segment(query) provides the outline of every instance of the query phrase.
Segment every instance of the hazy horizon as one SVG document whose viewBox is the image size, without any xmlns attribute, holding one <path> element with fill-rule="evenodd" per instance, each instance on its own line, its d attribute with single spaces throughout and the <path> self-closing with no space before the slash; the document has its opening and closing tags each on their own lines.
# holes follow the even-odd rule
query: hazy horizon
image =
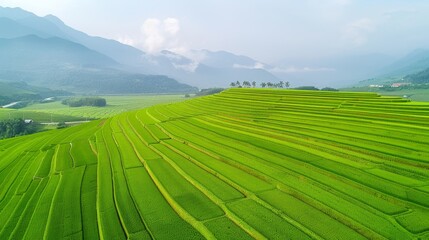
<svg viewBox="0 0 429 240">
<path fill-rule="evenodd" d="M 429 9 L 429 2 L 411 1 L 379 1 L 333 0 L 318 1 L 310 0 L 297 2 L 293 1 L 220 1 L 188 1 L 184 2 L 166 1 L 129 1 L 125 4 L 119 1 L 73 1 L 69 0 L 61 1 L 47 0 L 42 3 L 28 0 L 18 2 L 11 0 L 0 0 L 0 7 L 18 7 L 41 16 L 51 14 L 56 16 L 72 27 L 89 34 L 116 40 L 136 47 L 146 52 L 153 53 L 166 49 L 181 53 L 194 49 L 223 50 L 252 57 L 266 63 L 274 63 L 284 60 L 307 61 L 329 57 L 338 57 L 346 55 L 361 55 L 377 53 L 395 56 L 403 55 L 417 48 L 427 48 L 429 44 L 429 34 L 422 29 L 427 29 L 429 23 L 425 14 Z"/>
</svg>

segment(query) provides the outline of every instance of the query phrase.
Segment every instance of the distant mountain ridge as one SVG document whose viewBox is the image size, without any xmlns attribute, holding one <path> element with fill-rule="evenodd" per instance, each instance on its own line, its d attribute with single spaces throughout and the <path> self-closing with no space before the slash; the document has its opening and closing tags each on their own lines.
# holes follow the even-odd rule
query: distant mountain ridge
<svg viewBox="0 0 429 240">
<path fill-rule="evenodd" d="M 188 57 L 169 51 L 165 50 L 154 56 L 147 56 L 147 60 L 155 71 L 162 72 L 169 76 L 173 76 L 177 79 L 188 82 L 192 85 L 203 87 L 227 87 L 231 82 L 242 81 L 256 81 L 257 83 L 266 82 L 275 82 L 279 80 L 278 78 L 266 70 L 261 68 L 255 68 L 255 63 L 259 63 L 258 61 L 245 57 L 235 55 L 231 53 L 222 52 L 229 57 L 219 58 L 219 52 L 214 52 L 206 50 L 197 51 L 193 49 L 192 54 L 199 55 L 198 59 L 194 60 Z M 238 61 L 238 59 L 246 59 L 246 61 Z"/>
<path fill-rule="evenodd" d="M 365 86 L 377 84 L 388 84 L 396 82 L 411 81 L 421 82 L 424 77 L 427 76 L 427 69 L 429 69 L 429 49 L 416 49 L 403 57 L 392 63 L 380 69 L 379 73 L 372 78 L 359 82 L 356 86 Z"/>
<path fill-rule="evenodd" d="M 383 71 L 392 76 L 395 75 L 402 75 L 400 76 L 416 73 L 425 69 L 429 67 L 429 49 L 416 49 L 402 58 L 388 66 L 383 69 Z"/>
<path fill-rule="evenodd" d="M 429 68 L 426 68 L 426 69 L 417 73 L 411 74 L 404 77 L 404 79 L 407 83 L 408 82 L 415 84 L 429 84 Z"/>
<path fill-rule="evenodd" d="M 53 88 L 76 92 L 97 93 L 149 93 L 188 92 L 196 91 L 191 86 L 179 83 L 172 79 L 164 76 L 152 75 L 147 75 L 127 72 L 120 69 L 120 65 L 112 59 L 93 50 L 89 49 L 82 45 L 70 41 L 55 37 L 45 39 L 34 35 L 30 35 L 22 37 L 10 39 L 0 39 L 0 50 L 3 54 L 0 55 L 0 78 L 10 80 L 12 79 L 29 82 L 41 86 L 50 86 Z"/>
<path fill-rule="evenodd" d="M 29 68 L 34 68 L 39 69 L 42 67 L 58 67 L 62 65 L 66 65 L 70 67 L 75 66 L 85 66 L 90 65 L 94 67 L 111 67 L 116 66 L 119 64 L 112 59 L 106 56 L 84 46 L 58 37 L 44 38 L 34 35 L 26 35 L 28 36 L 8 39 L 0 39 L 0 50 L 2 53 L 0 56 L 0 67 L 1 67 L 11 70 L 17 70 Z"/>
<path fill-rule="evenodd" d="M 108 51 L 97 51 L 111 48 L 118 53 L 132 52 L 136 56 L 144 53 L 127 45 L 121 44 L 115 41 L 90 36 L 67 27 L 57 17 L 49 16 L 42 18 L 18 8 L 0 8 L 0 64 L 0 78 L 9 81 L 23 81 L 41 86 L 48 86 L 52 88 L 84 93 L 145 93 L 194 92 L 195 88 L 185 84 L 179 83 L 173 79 L 159 75 L 142 74 L 141 71 L 136 71 L 134 67 L 125 65 L 120 56 Z"/>
<path fill-rule="evenodd" d="M 115 61 L 119 64 L 122 71 L 133 72 L 141 74 L 160 75 L 164 75 L 178 80 L 183 83 L 205 88 L 208 87 L 227 87 L 231 81 L 277 81 L 278 78 L 265 69 L 260 68 L 256 69 L 246 63 L 258 62 L 247 57 L 234 55 L 235 54 L 224 52 L 212 52 L 205 50 L 200 51 L 207 57 L 202 61 L 196 61 L 176 53 L 164 51 L 158 54 L 148 54 L 136 48 L 120 43 L 116 41 L 92 36 L 74 29 L 68 26 L 60 19 L 52 15 L 48 15 L 44 17 L 39 17 L 32 13 L 18 8 L 0 8 L 0 38 L 17 38 L 29 35 L 34 35 L 44 38 L 58 37 L 79 44 L 108 57 Z M 180 57 L 182 62 L 178 62 Z"/>
<path fill-rule="evenodd" d="M 120 75 L 124 74 L 124 78 L 138 75 L 145 79 L 149 78 L 153 79 L 162 75 L 188 85 L 196 86 L 200 88 L 219 87 L 227 87 L 230 82 L 243 81 L 269 82 L 288 81 L 294 86 L 312 85 L 320 87 L 333 86 L 351 86 L 364 79 L 372 79 L 359 84 L 370 84 L 370 82 L 380 82 L 400 79 L 407 75 L 416 73 L 429 67 L 429 50 L 419 49 L 398 60 L 393 57 L 381 54 L 373 54 L 337 57 L 333 56 L 322 59 L 307 60 L 303 62 L 296 60 L 285 60 L 270 65 L 246 56 L 239 55 L 224 51 L 192 50 L 186 53 L 178 53 L 166 50 L 160 52 L 156 54 L 148 54 L 132 46 L 126 45 L 114 40 L 91 36 L 68 26 L 58 17 L 51 15 L 40 17 L 30 12 L 17 8 L 0 8 L 0 39 L 18 39 L 31 35 L 44 39 L 62 39 L 79 45 L 89 50 L 92 54 L 80 52 L 91 60 L 79 65 L 76 61 L 71 65 L 61 59 L 54 61 L 56 65 L 69 66 L 65 68 L 56 68 L 54 73 L 65 81 L 64 76 L 71 80 L 81 67 L 83 75 L 94 77 L 95 67 L 99 77 L 108 78 L 112 81 L 120 81 Z M 9 77 L 20 80 L 38 76 L 46 80 L 58 81 L 58 79 L 46 74 L 21 74 L 11 70 L 0 69 L 0 76 Z M 106 75 L 115 71 L 116 80 Z M 85 59 L 76 55 L 76 59 Z M 66 86 L 68 90 L 74 86 Z M 34 66 L 40 66 L 39 62 Z M 90 89 L 94 92 L 98 89 Z M 15 61 L 12 59 L 9 64 Z M 101 72 L 107 69 L 106 73 Z"/>
</svg>

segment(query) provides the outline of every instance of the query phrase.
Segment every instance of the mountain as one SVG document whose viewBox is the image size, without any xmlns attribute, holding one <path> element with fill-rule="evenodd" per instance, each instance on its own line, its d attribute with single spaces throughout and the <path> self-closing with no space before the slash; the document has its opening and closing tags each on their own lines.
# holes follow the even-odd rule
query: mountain
<svg viewBox="0 0 429 240">
<path fill-rule="evenodd" d="M 0 50 L 3 54 L 0 55 L 0 78 L 9 80 L 13 79 L 28 82 L 42 86 L 49 86 L 53 88 L 76 92 L 99 93 L 150 93 L 185 92 L 196 91 L 191 87 L 164 76 L 148 75 L 127 72 L 120 69 L 120 65 L 110 58 L 84 46 L 70 41 L 55 37 L 46 39 L 32 35 L 23 37 L 11 39 L 0 39 Z"/>
<path fill-rule="evenodd" d="M 54 91 L 48 88 L 39 87 L 27 84 L 28 83 L 22 82 L 5 82 L 0 80 L 0 95 L 9 97 L 12 96 L 22 95 L 29 94 L 37 94 L 42 96 L 40 97 L 49 97 L 57 95 L 71 95 L 68 92 Z"/>
<path fill-rule="evenodd" d="M 195 50 L 191 53 L 201 57 L 201 63 L 211 67 L 218 68 L 230 68 L 253 69 L 261 69 L 267 64 L 264 64 L 247 56 L 239 55 L 224 51 L 211 51 L 207 50 L 195 51 Z"/>
<path fill-rule="evenodd" d="M 28 84 L 24 82 L 4 82 L 0 80 L 0 106 L 4 106 L 13 102 L 24 101 L 33 101 L 33 100 L 37 101 L 41 100 L 45 98 L 57 96 L 66 96 L 71 95 L 71 93 L 64 91 L 51 90 L 51 89 L 33 86 Z"/>
<path fill-rule="evenodd" d="M 46 38 L 51 37 L 58 37 L 68 39 L 68 36 L 64 33 L 57 27 L 53 24 L 43 18 L 39 17 L 31 12 L 28 12 L 19 8 L 4 8 L 0 7 L 0 24 L 2 27 L 0 31 L 0 38 L 13 38 L 22 37 L 28 35 L 36 35 L 40 37 Z"/>
<path fill-rule="evenodd" d="M 48 35 L 44 33 L 39 31 L 23 25 L 13 20 L 8 18 L 0 17 L 0 38 L 13 38 L 20 37 L 28 35 L 35 35 L 39 36 L 48 37 Z"/>
<path fill-rule="evenodd" d="M 279 81 L 278 78 L 263 68 L 263 64 L 248 57 L 240 56 L 226 52 L 214 52 L 206 50 L 193 50 L 188 54 L 192 56 L 187 57 L 170 51 L 165 50 L 156 55 L 146 57 L 147 65 L 150 65 L 152 69 L 179 80 L 196 86 L 205 88 L 210 87 L 223 87 L 227 86 L 232 82 L 240 81 L 273 82 Z"/>
<path fill-rule="evenodd" d="M 395 76 L 402 76 L 415 73 L 429 68 L 429 49 L 416 49 L 398 60 L 382 69 L 384 75 Z"/>
<path fill-rule="evenodd" d="M 126 72 L 131 72 L 148 75 L 164 75 L 178 80 L 183 83 L 189 84 L 204 88 L 211 87 L 224 87 L 233 81 L 278 81 L 279 79 L 265 69 L 262 68 L 259 62 L 248 57 L 235 55 L 224 51 L 214 52 L 206 50 L 196 51 L 192 51 L 191 54 L 203 55 L 204 59 L 195 59 L 183 56 L 179 54 L 168 51 L 163 51 L 157 54 L 148 54 L 136 48 L 120 43 L 116 41 L 99 37 L 95 37 L 74 29 L 68 26 L 60 19 L 52 15 L 41 17 L 18 8 L 0 8 L 0 38 L 17 38 L 29 35 L 34 35 L 43 38 L 59 38 L 82 45 L 107 57 L 118 63 L 117 67 Z"/>
<path fill-rule="evenodd" d="M 120 63 L 127 66 L 133 67 L 133 69 L 142 72 L 145 68 L 143 65 L 143 58 L 145 53 L 140 50 L 135 48 L 118 42 L 113 40 L 105 39 L 100 37 L 96 37 L 90 36 L 85 33 L 76 30 L 70 27 L 65 24 L 58 18 L 52 15 L 47 15 L 42 19 L 52 24 L 68 37 L 65 37 L 70 40 L 81 44 L 91 49 L 93 49 L 110 57 Z M 145 71 L 149 72 L 150 70 Z"/>
<path fill-rule="evenodd" d="M 46 38 L 42 38 L 35 35 L 29 35 L 23 37 L 8 39 L 0 39 L 0 50 L 2 54 L 0 56 L 0 65 L 1 69 L 7 69 L 11 71 L 25 71 L 31 69 L 52 68 L 65 67 L 67 68 L 85 66 L 112 67 L 119 65 L 114 60 L 106 56 L 84 46 L 58 37 Z"/>
<path fill-rule="evenodd" d="M 343 87 L 352 85 L 361 80 L 375 78 L 377 82 L 382 82 L 386 79 L 400 79 L 406 75 L 416 73 L 429 67 L 429 50 L 419 49 L 398 60 L 393 57 L 381 54 L 349 55 L 330 57 L 302 61 L 298 59 L 286 59 L 269 65 L 245 56 L 238 55 L 224 51 L 194 50 L 181 54 L 169 51 L 165 51 L 155 54 L 148 54 L 134 47 L 126 45 L 114 40 L 91 36 L 68 26 L 60 19 L 52 15 L 42 17 L 18 8 L 0 8 L 0 38 L 18 38 L 33 35 L 45 39 L 58 38 L 78 44 L 116 62 L 115 69 L 129 74 L 158 75 L 164 75 L 180 82 L 202 88 L 215 87 L 225 87 L 231 82 L 239 81 L 274 82 L 281 80 L 290 82 L 293 86 L 312 85 L 320 87 L 330 86 L 335 87 Z M 104 66 L 98 65 L 100 70 L 112 67 L 110 63 Z"/>
<path fill-rule="evenodd" d="M 24 19 L 30 17 L 36 16 L 36 15 L 30 12 L 29 12 L 17 7 L 18 8 L 1 7 L 0 5 L 0 17 L 8 18 L 14 20 Z"/>
<path fill-rule="evenodd" d="M 274 75 L 268 70 L 273 67 L 266 64 L 246 56 L 241 55 L 237 55 L 229 52 L 223 51 L 215 51 L 203 50 L 199 51 L 198 55 L 203 57 L 201 60 L 201 64 L 210 67 L 214 69 L 219 69 L 222 74 L 223 72 L 223 77 L 228 80 L 228 83 L 239 79 L 244 79 L 240 81 L 249 81 L 251 82 L 256 81 L 257 83 L 266 82 L 278 82 L 279 78 Z M 204 72 L 204 69 L 201 69 L 201 72 Z"/>
<path fill-rule="evenodd" d="M 429 49 L 416 49 L 399 59 L 381 68 L 380 69 L 377 74 L 375 74 L 370 78 L 359 82 L 356 86 L 366 86 L 376 84 L 383 84 L 388 83 L 408 81 L 413 82 L 413 81 L 420 82 L 424 79 L 427 74 L 427 69 L 429 69 Z"/>
<path fill-rule="evenodd" d="M 364 54 L 362 55 L 353 55 L 333 56 L 310 60 L 306 59 L 286 59 L 275 63 L 276 68 L 272 70 L 273 74 L 280 78 L 289 80 L 293 86 L 311 85 L 319 87 L 324 87 L 328 86 L 335 87 L 343 87 L 354 84 L 360 81 L 380 74 L 380 69 L 390 64 L 395 61 L 394 57 L 382 54 Z"/>
<path fill-rule="evenodd" d="M 416 73 L 405 76 L 404 79 L 407 83 L 408 82 L 415 84 L 429 84 L 429 68 L 428 68 L 424 70 Z"/>
<path fill-rule="evenodd" d="M 24 81 L 41 86 L 48 86 L 53 88 L 85 93 L 143 93 L 194 92 L 195 88 L 178 82 L 168 77 L 159 75 L 142 74 L 142 58 L 143 52 L 139 50 L 112 40 L 89 36 L 66 26 L 61 20 L 53 16 L 40 17 L 18 8 L 0 8 L 0 70 L 0 78 L 10 81 Z"/>
<path fill-rule="evenodd" d="M 52 15 L 48 15 L 44 17 L 39 17 L 31 13 L 18 8 L 0 8 L 0 19 L 4 19 L 5 23 L 0 20 L 0 26 L 4 26 L 0 31 L 0 38 L 7 38 L 20 37 L 28 35 L 36 35 L 42 37 L 57 37 L 78 43 L 108 56 L 121 64 L 135 66 L 141 66 L 143 52 L 130 46 L 119 43 L 119 42 L 98 37 L 93 37 L 69 27 L 63 23 L 60 19 Z M 21 29 L 18 31 L 13 29 Z"/>
</svg>

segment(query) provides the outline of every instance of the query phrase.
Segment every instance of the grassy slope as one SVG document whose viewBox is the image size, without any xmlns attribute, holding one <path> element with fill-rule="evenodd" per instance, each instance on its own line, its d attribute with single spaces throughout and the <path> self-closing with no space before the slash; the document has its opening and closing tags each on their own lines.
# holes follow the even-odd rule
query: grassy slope
<svg viewBox="0 0 429 240">
<path fill-rule="evenodd" d="M 133 239 L 157 238 L 164 239 L 194 239 L 209 238 L 232 239 L 260 238 L 279 239 L 365 239 L 408 239 L 429 237 L 429 177 L 429 104 L 409 102 L 396 97 L 381 97 L 373 93 L 358 93 L 295 91 L 256 89 L 231 89 L 223 93 L 174 104 L 166 104 L 121 114 L 106 120 L 99 120 L 75 127 L 0 141 L 0 239 L 76 238 Z"/>
</svg>

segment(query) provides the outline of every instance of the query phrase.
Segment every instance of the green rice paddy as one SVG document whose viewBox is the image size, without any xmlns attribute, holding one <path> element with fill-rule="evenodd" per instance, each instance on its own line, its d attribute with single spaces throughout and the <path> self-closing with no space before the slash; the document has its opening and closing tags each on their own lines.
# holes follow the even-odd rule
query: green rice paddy
<svg viewBox="0 0 429 240">
<path fill-rule="evenodd" d="M 429 104 L 417 103 L 398 97 L 383 97 L 373 93 L 361 93 L 252 89 L 230 89 L 219 94 L 127 112 L 78 126 L 0 141 L 0 239 L 429 239 Z"/>
<path fill-rule="evenodd" d="M 184 95 L 169 95 L 131 95 L 121 96 L 113 95 L 99 96 L 107 100 L 107 106 L 103 107 L 91 107 L 87 106 L 79 107 L 71 107 L 61 104 L 61 101 L 39 104 L 34 104 L 20 110 L 23 111 L 36 112 L 38 113 L 55 114 L 71 116 L 76 118 L 93 119 L 108 118 L 123 112 L 139 109 L 162 103 L 171 103 L 185 100 Z"/>
</svg>

